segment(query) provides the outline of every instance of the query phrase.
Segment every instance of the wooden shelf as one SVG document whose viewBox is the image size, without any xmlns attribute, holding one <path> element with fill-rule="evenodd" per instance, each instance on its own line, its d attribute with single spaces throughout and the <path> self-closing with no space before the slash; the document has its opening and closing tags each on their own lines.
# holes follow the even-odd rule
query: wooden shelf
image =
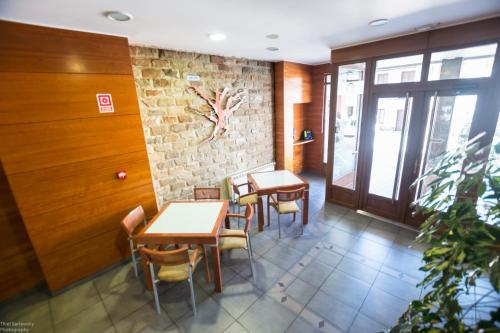
<svg viewBox="0 0 500 333">
<path fill-rule="evenodd" d="M 293 144 L 293 146 L 297 146 L 302 145 L 309 143 L 311 143 L 315 141 L 315 139 L 310 139 L 312 140 L 305 140 L 295 141 Z"/>
</svg>

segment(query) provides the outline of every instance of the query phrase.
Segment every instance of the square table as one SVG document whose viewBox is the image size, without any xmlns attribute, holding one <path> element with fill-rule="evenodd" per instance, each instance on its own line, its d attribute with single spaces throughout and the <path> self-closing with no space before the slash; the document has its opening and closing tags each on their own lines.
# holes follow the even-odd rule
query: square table
<svg viewBox="0 0 500 333">
<path fill-rule="evenodd" d="M 267 195 L 268 196 L 275 193 L 279 190 L 291 190 L 303 187 L 305 187 L 305 194 L 303 210 L 303 224 L 307 224 L 308 222 L 309 187 L 309 183 L 302 177 L 287 170 L 274 170 L 276 171 L 271 171 L 252 173 L 248 174 L 247 178 L 251 188 L 258 193 L 258 230 L 263 232 L 264 224 L 264 218 L 262 197 Z"/>
<path fill-rule="evenodd" d="M 220 255 L 218 247 L 218 242 L 221 224 L 225 219 L 229 204 L 228 200 L 212 200 L 210 201 L 171 201 L 167 203 L 145 227 L 141 232 L 134 237 L 137 243 L 146 244 L 164 245 L 169 244 L 198 244 L 210 246 L 213 258 L 213 275 L 216 292 L 222 292 L 222 280 L 220 262 Z M 152 288 L 150 281 L 149 269 L 145 269 L 146 279 L 148 288 Z"/>
</svg>

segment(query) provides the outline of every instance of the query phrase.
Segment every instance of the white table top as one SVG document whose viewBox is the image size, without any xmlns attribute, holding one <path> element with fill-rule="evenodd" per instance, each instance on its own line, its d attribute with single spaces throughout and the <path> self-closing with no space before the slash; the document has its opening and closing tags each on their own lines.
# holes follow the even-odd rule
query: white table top
<svg viewBox="0 0 500 333">
<path fill-rule="evenodd" d="M 147 234 L 207 234 L 211 233 L 216 223 L 224 203 L 220 201 L 199 201 L 195 202 L 171 202 L 161 214 L 145 232 Z"/>
<path fill-rule="evenodd" d="M 287 170 L 278 170 L 274 171 L 255 173 L 251 174 L 252 178 L 254 179 L 256 183 L 259 188 L 266 188 L 284 186 L 298 185 L 305 183 L 301 179 L 291 172 Z"/>
</svg>

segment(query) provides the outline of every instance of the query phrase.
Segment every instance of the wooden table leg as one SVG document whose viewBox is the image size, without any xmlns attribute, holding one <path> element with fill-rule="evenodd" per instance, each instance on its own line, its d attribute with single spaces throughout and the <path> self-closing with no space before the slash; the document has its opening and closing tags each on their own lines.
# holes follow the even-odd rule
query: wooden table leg
<svg viewBox="0 0 500 333">
<path fill-rule="evenodd" d="M 146 289 L 151 290 L 153 289 L 151 280 L 151 276 L 148 264 L 146 262 L 145 257 L 144 259 L 142 255 L 141 258 L 141 263 L 144 275 L 145 282 L 146 286 Z"/>
<path fill-rule="evenodd" d="M 258 196 L 258 204 L 257 202 L 258 210 L 258 231 L 261 232 L 264 230 L 264 213 L 262 196 Z"/>
<path fill-rule="evenodd" d="M 303 225 L 308 224 L 308 217 L 309 199 L 309 190 L 306 190 L 305 192 L 303 212 L 304 216 L 303 221 Z"/>
<path fill-rule="evenodd" d="M 211 248 L 213 264 L 213 277 L 215 288 L 215 292 L 220 293 L 222 292 L 222 275 L 221 270 L 220 255 L 218 246 L 212 246 Z"/>
</svg>

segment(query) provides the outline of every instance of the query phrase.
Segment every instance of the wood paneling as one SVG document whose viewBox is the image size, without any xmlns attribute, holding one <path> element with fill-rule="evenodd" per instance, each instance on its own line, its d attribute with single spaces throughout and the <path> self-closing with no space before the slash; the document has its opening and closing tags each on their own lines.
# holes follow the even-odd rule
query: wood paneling
<svg viewBox="0 0 500 333">
<path fill-rule="evenodd" d="M 130 64 L 128 42 L 123 38 L 4 22 L 0 22 L 0 93 L 0 156 L 14 199 L 8 208 L 20 213 L 49 288 L 55 291 L 123 259 L 127 254 L 128 244 L 119 223 L 122 217 L 135 206 L 142 204 L 150 216 L 157 211 L 133 78 Z M 104 114 L 98 113 L 96 93 L 112 93 L 115 112 Z M 34 260 L 26 232 L 17 243 L 19 248 L 24 248 L 23 261 Z M 25 271 L 30 265 L 19 265 L 14 275 L 19 276 L 32 273 Z M 123 169 L 128 172 L 127 180 L 117 180 L 116 172 Z M 2 260 L 0 267 L 13 260 Z M 17 227 L 13 219 L 8 226 Z"/>
<path fill-rule="evenodd" d="M 0 21 L 0 68 L 0 72 L 19 72 L 70 73 L 98 73 L 131 75 L 132 73 L 128 42 L 126 38 L 44 27 L 4 21 Z"/>
<path fill-rule="evenodd" d="M 280 62 L 275 65 L 275 105 L 276 119 L 275 126 L 276 154 L 276 163 L 278 169 L 285 169 L 293 171 L 294 165 L 293 131 L 294 125 L 294 104 L 307 103 L 311 102 L 311 66 L 288 62 Z"/>
<path fill-rule="evenodd" d="M 331 64 L 325 64 L 312 67 L 312 83 L 311 102 L 308 107 L 305 127 L 313 131 L 315 141 L 309 144 L 304 148 L 305 152 L 304 169 L 318 173 L 324 174 L 323 157 L 323 140 L 324 142 L 323 125 L 324 97 L 324 79 L 325 75 L 331 73 Z"/>
<path fill-rule="evenodd" d="M 0 72 L 0 91 L 11 98 L 0 100 L 0 124 L 9 124 L 28 123 L 69 119 L 100 117 L 136 114 L 136 107 L 137 101 L 133 77 L 121 75 L 85 74 L 78 75 L 70 74 L 56 74 L 22 73 Z M 110 93 L 113 97 L 114 113 L 101 114 L 97 112 L 96 98 L 88 98 L 95 95 L 96 91 L 100 93 Z M 29 107 L 34 104 L 38 105 L 36 109 Z M 39 84 L 30 84 L 33 80 Z M 45 112 L 40 112 L 41 108 Z"/>
<path fill-rule="evenodd" d="M 41 284 L 45 281 L 24 225 L 9 187 L 6 176 L 0 163 L 0 260 L 0 300 L 15 296 L 17 294 Z"/>
</svg>

